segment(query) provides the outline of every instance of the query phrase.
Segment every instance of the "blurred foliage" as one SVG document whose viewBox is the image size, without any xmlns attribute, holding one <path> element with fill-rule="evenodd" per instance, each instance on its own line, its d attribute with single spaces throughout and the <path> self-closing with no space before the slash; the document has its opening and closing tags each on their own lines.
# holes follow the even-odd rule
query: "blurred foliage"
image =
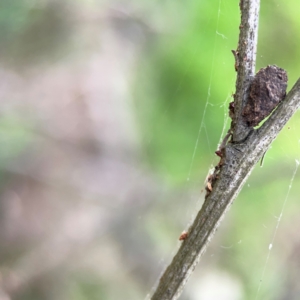
<svg viewBox="0 0 300 300">
<path fill-rule="evenodd" d="M 1 41 L 0 50 L 0 54 L 2 58 L 2 63 L 18 66 L 30 63 L 37 63 L 41 61 L 58 58 L 68 49 L 69 45 L 68 40 L 70 37 L 70 13 L 68 10 L 67 2 L 59 1 L 41 1 L 32 0 L 28 1 L 10 0 L 5 0 L 1 2 L 0 23 L 0 37 Z"/>
<path fill-rule="evenodd" d="M 20 119 L 11 115 L 12 116 L 5 116 L 0 119 L 0 144 L 2 145 L 0 151 L 0 164 L 2 167 L 14 160 L 21 155 L 24 150 L 29 146 L 32 140 L 32 136 L 27 128 L 28 124 L 27 120 L 22 123 Z"/>
<path fill-rule="evenodd" d="M 78 38 L 78 46 L 88 49 L 95 47 L 97 54 L 101 53 L 95 40 L 102 28 L 99 23 L 114 27 L 107 20 L 117 11 L 125 20 L 120 18 L 115 29 L 130 37 L 129 43 L 139 43 L 139 39 L 130 38 L 136 33 L 128 24 L 137 26 L 144 34 L 144 47 L 135 62 L 134 74 L 129 74 L 137 121 L 137 126 L 140 131 L 143 161 L 140 166 L 142 170 L 145 163 L 153 176 L 164 186 L 173 190 L 173 198 L 163 196 L 151 199 L 151 208 L 128 217 L 133 227 L 117 224 L 125 233 L 98 238 L 108 240 L 106 253 L 118 267 L 103 279 L 80 269 L 81 277 L 69 278 L 68 287 L 63 287 L 65 299 L 139 299 L 145 290 L 149 292 L 158 274 L 141 277 L 135 270 L 139 268 L 138 254 L 151 252 L 160 267 L 165 265 L 159 259 L 170 255 L 179 232 L 197 211 L 208 169 L 217 164 L 218 160 L 214 153 L 221 138 L 229 127 L 228 106 L 235 89 L 234 59 L 231 50 L 236 49 L 238 38 L 240 13 L 237 1 L 211 1 L 207 0 L 169 1 L 106 1 L 37 1 L 2 0 L 0 14 L 0 60 L 4 68 L 14 67 L 23 77 L 23 68 L 31 68 L 45 61 L 48 65 L 57 60 L 68 60 L 69 52 L 76 52 L 72 39 L 77 28 L 78 35 L 88 33 L 93 38 L 88 46 L 84 45 L 85 37 Z M 285 285 L 291 284 L 299 274 L 290 279 L 289 270 L 293 264 L 290 257 L 299 242 L 285 237 L 293 233 L 292 225 L 300 223 L 298 197 L 300 186 L 300 176 L 298 172 L 288 195 L 290 180 L 295 168 L 295 158 L 299 161 L 300 117 L 298 113 L 289 123 L 266 154 L 262 167 L 257 166 L 225 220 L 216 236 L 217 245 L 212 244 L 199 272 L 205 269 L 205 262 L 214 260 L 212 265 L 233 275 L 241 281 L 245 300 L 255 298 L 274 232 L 283 212 L 282 222 L 274 242 L 278 250 L 271 252 L 270 267 L 266 266 L 265 278 L 259 299 L 284 299 Z M 286 1 L 262 1 L 261 6 L 257 60 L 257 69 L 274 63 L 288 71 L 290 89 L 298 77 L 298 54 L 300 50 L 298 0 Z M 8 110 L 0 119 L 0 165 L 4 174 L 7 165 L 19 158 L 34 144 L 31 131 L 31 118 L 23 120 L 21 108 L 20 117 Z M 64 145 L 49 158 L 45 155 L 48 144 L 43 149 L 50 175 L 59 173 L 60 178 L 71 178 L 74 185 L 74 173 L 84 177 L 79 171 L 77 155 L 68 165 L 75 166 L 75 171 L 63 173 L 61 165 L 68 159 L 63 154 L 75 144 L 59 142 Z M 146 197 L 144 191 L 135 192 L 133 179 L 130 185 L 125 177 L 126 184 L 136 193 L 133 204 L 125 202 L 126 197 L 122 194 L 122 203 L 126 209 L 110 200 L 102 206 L 112 207 L 111 215 L 121 215 L 125 219 L 127 211 L 133 211 Z M 33 288 L 29 286 L 20 299 L 61 299 L 54 295 L 57 277 L 54 277 L 50 292 L 48 279 Z M 67 201 L 81 193 L 90 195 L 95 189 L 85 190 L 80 186 L 67 196 Z M 149 274 L 154 263 L 140 255 Z M 50 160 L 57 156 L 60 173 L 50 168 L 55 164 Z M 126 266 L 126 250 L 129 251 L 132 265 Z M 196 272 L 192 279 L 200 282 L 202 277 Z M 284 200 L 289 194 L 287 205 L 282 209 Z M 33 156 L 40 155 L 40 149 L 35 149 Z M 97 77 L 93 85 L 102 84 Z M 120 186 L 113 182 L 114 189 L 118 190 Z M 37 102 L 44 104 L 42 96 Z M 112 45 L 118 46 L 114 39 Z M 57 198 L 54 191 L 52 197 Z"/>
</svg>

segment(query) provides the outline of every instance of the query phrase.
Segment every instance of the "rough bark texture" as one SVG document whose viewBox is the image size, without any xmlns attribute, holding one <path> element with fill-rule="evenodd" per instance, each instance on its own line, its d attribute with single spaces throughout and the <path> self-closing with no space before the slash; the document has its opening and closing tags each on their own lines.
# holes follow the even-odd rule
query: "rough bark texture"
<svg viewBox="0 0 300 300">
<path fill-rule="evenodd" d="M 213 174 L 208 180 L 207 193 L 205 201 L 183 241 L 181 247 L 160 279 L 158 286 L 151 299 L 158 300 L 178 299 L 187 281 L 208 245 L 226 212 L 236 197 L 256 164 L 269 147 L 278 134 L 300 105 L 300 78 L 286 97 L 278 106 L 266 122 L 258 129 L 254 130 L 244 119 L 242 113 L 249 95 L 249 88 L 252 81 L 255 67 L 255 61 L 259 4 L 259 0 L 241 0 L 240 5 L 242 15 L 238 50 L 234 52 L 236 59 L 235 67 L 238 73 L 236 85 L 235 101 L 230 108 L 233 119 L 229 133 L 233 134 L 230 142 L 224 139 L 224 145 L 217 153 L 221 158 Z"/>
</svg>

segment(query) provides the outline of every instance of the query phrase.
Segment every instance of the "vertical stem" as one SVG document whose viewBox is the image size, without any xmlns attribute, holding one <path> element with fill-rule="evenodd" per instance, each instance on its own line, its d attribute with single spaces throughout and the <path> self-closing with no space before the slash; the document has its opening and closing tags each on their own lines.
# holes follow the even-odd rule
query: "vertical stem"
<svg viewBox="0 0 300 300">
<path fill-rule="evenodd" d="M 240 0 L 241 19 L 239 41 L 235 56 L 237 73 L 236 88 L 236 92 L 234 98 L 234 111 L 235 113 L 232 125 L 233 137 L 233 141 L 242 141 L 249 133 L 249 128 L 245 123 L 241 115 L 249 93 L 249 87 L 255 72 L 256 58 L 258 31 L 258 25 L 260 0 Z"/>
<path fill-rule="evenodd" d="M 242 158 L 236 159 L 236 151 L 233 147 L 225 148 L 225 162 L 218 179 L 211 193 L 206 199 L 201 209 L 189 230 L 188 237 L 183 242 L 180 248 L 160 279 L 159 283 L 151 299 L 154 300 L 173 300 L 178 299 L 185 285 L 209 243 L 231 203 L 235 199 L 256 161 L 253 159 L 251 164 L 244 168 L 243 173 L 239 172 L 240 165 L 238 162 Z M 242 123 L 241 113 L 248 95 L 249 86 L 255 70 L 255 64 L 258 26 L 259 0 L 241 0 L 240 4 L 241 14 L 241 20 L 239 41 L 238 48 L 236 52 L 236 65 L 237 73 L 235 104 L 235 115 L 232 125 L 234 142 L 244 139 L 248 134 L 250 130 Z M 230 170 L 229 166 L 234 166 L 234 170 Z"/>
</svg>

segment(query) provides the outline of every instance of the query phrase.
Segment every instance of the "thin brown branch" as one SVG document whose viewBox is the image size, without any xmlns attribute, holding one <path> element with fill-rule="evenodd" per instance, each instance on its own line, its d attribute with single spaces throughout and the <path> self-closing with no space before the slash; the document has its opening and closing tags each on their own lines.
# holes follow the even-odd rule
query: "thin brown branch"
<svg viewBox="0 0 300 300">
<path fill-rule="evenodd" d="M 300 106 L 300 78 L 285 98 L 268 119 L 260 128 L 255 130 L 247 125 L 242 118 L 242 111 L 248 97 L 250 84 L 254 75 L 259 5 L 259 0 L 241 0 L 240 6 L 242 15 L 238 50 L 234 52 L 236 59 L 236 69 L 238 73 L 234 106 L 234 118 L 231 129 L 233 134 L 232 141 L 219 151 L 220 161 L 215 170 L 204 204 L 195 219 L 172 262 L 165 271 L 160 280 L 158 286 L 151 299 L 156 300 L 165 300 L 178 299 L 187 281 L 200 259 L 226 212 L 240 191 L 255 165 L 266 151 L 287 122 Z"/>
<path fill-rule="evenodd" d="M 282 129 L 287 122 L 297 110 L 300 106 L 300 78 L 287 96 L 270 117 L 259 129 L 253 130 L 245 141 L 240 143 L 229 143 L 224 150 L 224 159 L 219 178 L 216 182 L 212 191 L 207 198 L 202 207 L 189 231 L 188 235 L 170 265 L 162 276 L 158 287 L 152 299 L 177 299 L 180 295 L 183 288 L 189 276 L 194 269 L 205 249 L 219 225 L 226 212 L 236 197 L 256 164 Z"/>
</svg>

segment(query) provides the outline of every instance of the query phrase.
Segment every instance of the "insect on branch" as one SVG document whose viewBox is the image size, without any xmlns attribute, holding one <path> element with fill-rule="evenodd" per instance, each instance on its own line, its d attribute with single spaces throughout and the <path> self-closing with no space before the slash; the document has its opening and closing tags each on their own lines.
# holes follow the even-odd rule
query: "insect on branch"
<svg viewBox="0 0 300 300">
<path fill-rule="evenodd" d="M 300 78 L 290 92 L 285 96 L 287 77 L 285 71 L 275 66 L 269 66 L 259 71 L 254 78 L 258 22 L 259 0 L 240 0 L 241 18 L 239 41 L 235 56 L 235 68 L 237 72 L 236 91 L 234 95 L 234 102 L 230 103 L 229 114 L 232 119 L 231 127 L 225 136 L 216 154 L 220 156 L 220 160 L 213 173 L 208 177 L 205 200 L 193 223 L 188 230 L 183 232 L 180 237 L 182 244 L 174 258 L 161 277 L 158 285 L 151 299 L 156 300 L 170 300 L 178 299 L 189 277 L 198 263 L 208 244 L 226 213 L 252 171 L 255 165 L 267 150 L 284 126 L 300 106 Z M 257 129 L 253 128 L 271 113 L 270 117 Z M 268 94 L 268 98 L 261 96 Z"/>
</svg>

